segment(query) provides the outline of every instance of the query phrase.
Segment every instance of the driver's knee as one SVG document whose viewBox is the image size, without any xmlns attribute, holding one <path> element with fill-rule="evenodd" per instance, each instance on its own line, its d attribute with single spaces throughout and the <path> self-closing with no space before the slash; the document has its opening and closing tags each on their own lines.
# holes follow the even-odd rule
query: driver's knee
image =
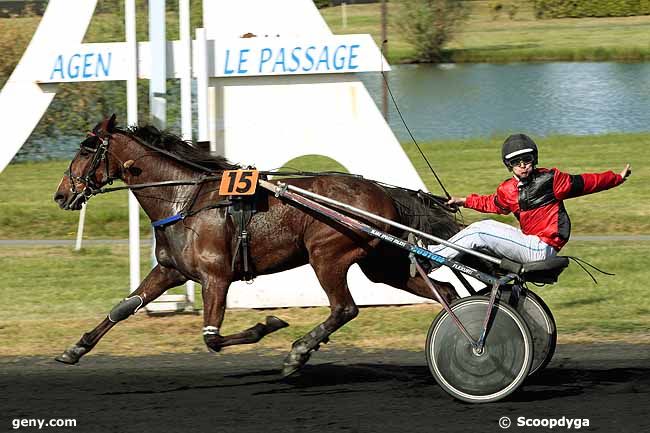
<svg viewBox="0 0 650 433">
<path fill-rule="evenodd" d="M 486 231 L 490 231 L 490 229 L 502 224 L 496 221 L 487 219 L 489 220 L 483 220 L 475 222 L 467 226 L 466 230 L 476 232 Z"/>
</svg>

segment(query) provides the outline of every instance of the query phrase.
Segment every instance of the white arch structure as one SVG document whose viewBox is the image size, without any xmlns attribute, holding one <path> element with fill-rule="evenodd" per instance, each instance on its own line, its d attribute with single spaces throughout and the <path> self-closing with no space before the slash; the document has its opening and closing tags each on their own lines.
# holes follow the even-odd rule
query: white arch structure
<svg viewBox="0 0 650 433">
<path fill-rule="evenodd" d="M 78 46 L 82 41 L 96 6 L 96 0 L 51 0 L 32 39 L 19 63 L 0 92 L 0 128 L 5 136 L 0 146 L 0 172 L 6 167 L 33 131 L 56 94 L 56 86 L 38 85 L 36 76 L 43 68 L 42 58 L 52 58 L 62 46 Z M 75 25 L 62 25 L 66 22 L 73 22 Z"/>
<path fill-rule="evenodd" d="M 197 84 L 197 93 L 199 136 L 208 133 L 212 146 L 232 161 L 255 165 L 260 169 L 273 169 L 281 166 L 295 157 L 308 154 L 327 155 L 351 171 L 377 180 L 423 190 L 424 185 L 356 73 L 389 69 L 370 35 L 333 35 L 311 0 L 286 0 L 278 3 L 260 0 L 216 1 L 205 0 L 203 6 L 204 30 L 198 29 L 196 39 L 192 44 L 192 65 L 185 48 L 191 45 L 180 41 L 168 42 L 167 78 L 187 78 L 191 69 Z M 81 44 L 97 1 L 79 0 L 50 0 L 42 21 L 21 61 L 0 94 L 0 126 L 6 138 L 0 145 L 0 169 L 4 169 L 31 133 L 50 103 L 57 89 L 48 83 L 107 80 L 132 80 L 136 66 L 132 60 L 137 55 L 137 75 L 147 79 L 156 62 L 151 62 L 147 41 L 139 43 L 137 53 L 125 43 Z M 228 298 L 228 307 L 270 307 L 328 305 L 327 300 L 311 268 L 306 266 L 293 270 L 257 278 L 253 284 L 234 283 Z M 354 299 L 359 305 L 416 303 L 423 299 L 381 284 L 371 284 L 356 266 L 347 277 Z M 137 121 L 130 113 L 129 124 Z M 133 113 L 133 102 L 129 102 L 129 112 Z"/>
</svg>

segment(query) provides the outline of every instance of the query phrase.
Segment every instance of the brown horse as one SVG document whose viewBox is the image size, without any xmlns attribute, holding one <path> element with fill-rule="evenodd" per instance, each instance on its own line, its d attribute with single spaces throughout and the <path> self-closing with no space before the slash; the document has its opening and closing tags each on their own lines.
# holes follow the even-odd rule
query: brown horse
<svg viewBox="0 0 650 433">
<path fill-rule="evenodd" d="M 185 211 L 187 216 L 181 221 L 159 226 L 155 230 L 157 264 L 132 294 L 114 307 L 105 319 L 56 359 L 72 365 L 92 349 L 113 326 L 171 288 L 192 280 L 201 284 L 204 307 L 204 340 L 208 348 L 216 352 L 229 345 L 252 343 L 289 324 L 273 316 L 240 333 L 223 336 L 218 333 L 224 319 L 228 289 L 231 283 L 245 277 L 241 260 L 232 260 L 236 253 L 237 229 L 228 213 L 226 197 L 220 196 L 218 177 L 223 170 L 239 168 L 221 157 L 210 156 L 177 137 L 149 126 L 117 129 L 114 115 L 99 123 L 81 146 L 61 181 L 54 198 L 62 209 L 79 210 L 84 202 L 106 184 L 118 179 L 129 185 L 151 221 L 158 221 Z M 329 299 L 331 312 L 328 318 L 294 343 L 284 363 L 283 375 L 294 373 L 309 359 L 310 354 L 334 332 L 359 313 L 347 285 L 346 276 L 351 265 L 357 263 L 371 282 L 382 282 L 432 300 L 434 296 L 420 277 L 411 278 L 408 271 L 409 262 L 405 252 L 361 233 L 356 233 L 306 209 L 301 209 L 260 189 L 258 201 L 265 203 L 252 217 L 247 228 L 249 235 L 249 267 L 258 275 L 280 272 L 310 263 Z M 388 188 L 358 177 L 323 175 L 290 179 L 286 182 L 405 224 L 413 223 L 413 208 L 425 209 L 429 217 L 421 222 L 429 225 L 429 232 L 447 238 L 459 230 L 452 213 L 439 206 L 427 207 L 405 190 Z M 436 284 L 442 295 L 451 300 L 455 295 L 454 288 L 446 284 Z M 389 226 L 374 223 L 379 229 L 402 236 Z M 197 180 L 195 184 L 183 184 L 188 180 Z"/>
</svg>

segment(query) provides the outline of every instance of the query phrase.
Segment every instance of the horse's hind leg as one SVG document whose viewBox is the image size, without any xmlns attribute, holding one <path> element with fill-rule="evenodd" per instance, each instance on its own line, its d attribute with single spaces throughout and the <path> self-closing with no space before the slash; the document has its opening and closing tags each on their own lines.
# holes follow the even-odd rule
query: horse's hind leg
<svg viewBox="0 0 650 433">
<path fill-rule="evenodd" d="M 110 329 L 120 321 L 125 319 L 156 298 L 170 288 L 177 286 L 185 282 L 186 278 L 181 275 L 177 270 L 157 265 L 147 276 L 141 283 L 139 287 L 125 299 L 116 305 L 102 322 L 90 332 L 84 334 L 80 340 L 73 346 L 65 350 L 62 354 L 55 358 L 57 361 L 68 364 L 76 364 L 82 356 L 89 352 Z"/>
<path fill-rule="evenodd" d="M 330 314 L 327 319 L 292 344 L 292 349 L 284 361 L 282 375 L 286 377 L 297 371 L 309 360 L 311 352 L 318 349 L 321 343 L 328 343 L 330 335 L 357 316 L 359 311 L 350 293 L 347 283 L 347 272 L 353 261 L 345 263 L 335 263 L 321 257 L 316 263 L 312 259 L 312 264 L 322 287 L 326 291 L 330 304 Z"/>
<path fill-rule="evenodd" d="M 359 262 L 360 268 L 369 280 L 375 283 L 383 283 L 399 289 L 407 291 L 418 296 L 433 300 L 438 302 L 438 299 L 423 279 L 418 275 L 410 277 L 409 273 L 408 262 L 404 257 L 399 255 L 394 257 L 386 255 L 385 257 L 375 255 Z M 450 302 L 458 298 L 456 291 L 453 285 L 449 283 L 431 280 L 431 281 L 445 301 Z"/>
</svg>

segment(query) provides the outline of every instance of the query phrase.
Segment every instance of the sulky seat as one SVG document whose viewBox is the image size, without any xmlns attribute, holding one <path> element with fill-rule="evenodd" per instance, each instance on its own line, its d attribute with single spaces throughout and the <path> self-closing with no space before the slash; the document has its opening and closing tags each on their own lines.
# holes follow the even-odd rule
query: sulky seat
<svg viewBox="0 0 650 433">
<path fill-rule="evenodd" d="M 549 284 L 557 282 L 559 276 L 568 265 L 569 263 L 569 258 L 564 256 L 557 256 L 546 260 L 524 263 L 519 273 L 519 275 L 527 281 L 539 283 Z"/>
</svg>

